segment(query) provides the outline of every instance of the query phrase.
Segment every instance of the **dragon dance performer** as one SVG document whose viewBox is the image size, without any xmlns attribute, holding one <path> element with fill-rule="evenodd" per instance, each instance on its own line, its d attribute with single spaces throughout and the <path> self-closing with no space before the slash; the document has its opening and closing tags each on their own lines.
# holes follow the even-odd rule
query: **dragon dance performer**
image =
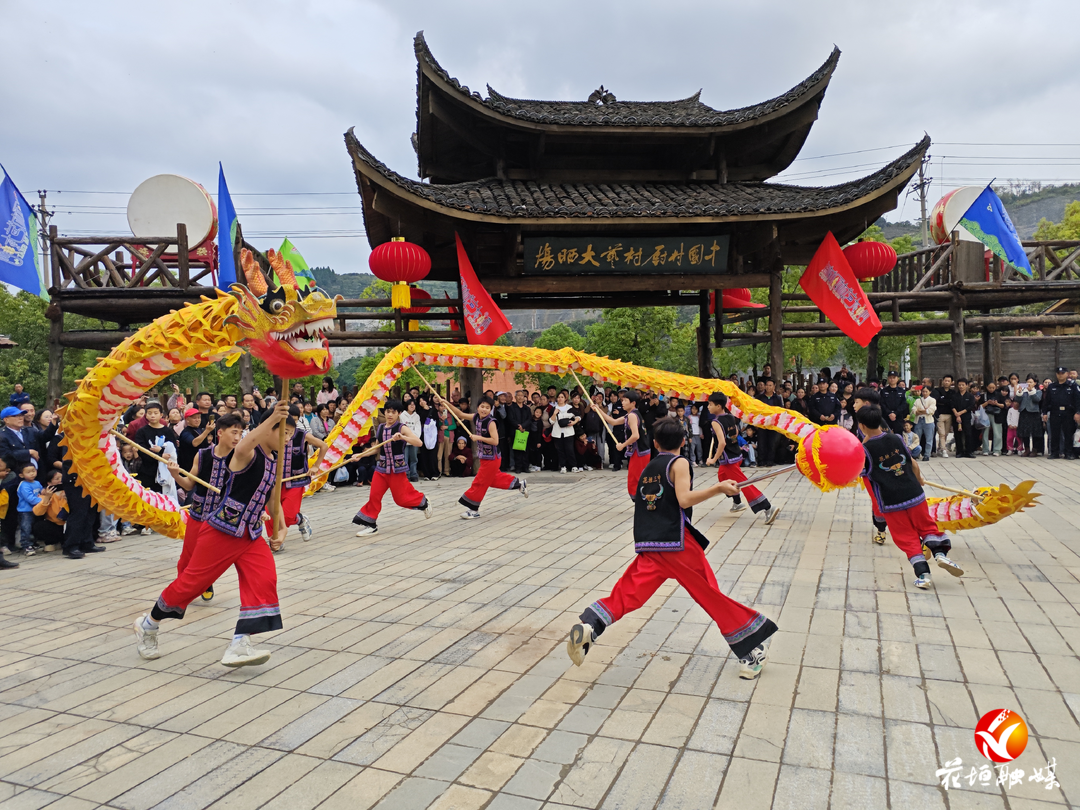
<svg viewBox="0 0 1080 810">
<path fill-rule="evenodd" d="M 329 446 L 308 431 L 301 430 L 297 427 L 286 427 L 286 441 L 285 464 L 281 497 L 281 506 L 284 514 L 286 527 L 296 525 L 304 542 L 311 540 L 313 532 L 310 520 L 299 511 L 305 491 L 312 481 L 310 475 L 296 476 L 309 470 L 306 447 L 310 446 L 318 449 L 318 455 L 312 467 L 317 467 L 322 463 Z M 300 409 L 294 405 L 289 410 L 290 417 L 297 422 L 300 418 Z M 266 521 L 265 528 L 266 536 L 274 536 L 273 519 Z"/>
<path fill-rule="evenodd" d="M 863 484 L 870 498 L 872 509 L 872 520 L 874 531 L 872 538 L 873 542 L 879 545 L 885 544 L 887 524 L 884 516 L 881 512 L 877 500 L 874 496 L 869 478 L 862 477 Z M 880 406 L 880 395 L 876 390 L 867 387 L 858 389 L 853 398 L 854 413 L 857 414 L 864 407 L 868 405 Z M 863 442 L 866 437 L 857 423 L 855 427 L 857 437 Z"/>
<path fill-rule="evenodd" d="M 414 488 L 408 478 L 409 469 L 404 450 L 406 444 L 418 447 L 422 445 L 422 440 L 398 420 L 404 407 L 400 400 L 388 398 L 383 407 L 384 422 L 377 428 L 375 446 L 356 457 L 360 458 L 378 452 L 378 459 L 370 487 L 369 499 L 353 518 L 353 522 L 361 527 L 355 536 L 360 537 L 377 533 L 377 519 L 381 511 L 383 498 L 388 488 L 396 504 L 404 508 L 421 511 L 428 520 L 432 515 L 432 507 L 425 495 Z"/>
<path fill-rule="evenodd" d="M 641 414 L 637 407 L 642 395 L 636 390 L 628 389 L 621 392 L 619 396 L 626 415 L 614 419 L 602 408 L 595 409 L 597 414 L 611 426 L 625 425 L 625 439 L 615 445 L 617 451 L 624 451 L 628 462 L 627 486 L 630 497 L 634 499 L 637 492 L 639 479 L 650 459 L 651 453 L 648 434 Z"/>
<path fill-rule="evenodd" d="M 581 666 L 590 647 L 608 626 L 644 604 L 668 578 L 676 579 L 717 624 L 726 641 L 740 661 L 740 678 L 756 679 L 766 663 L 771 636 L 779 629 L 770 619 L 722 594 L 704 552 L 709 541 L 691 523 L 692 507 L 716 495 L 734 496 L 738 491 L 735 481 L 721 481 L 707 488 L 692 491 L 693 471 L 690 462 L 678 453 L 685 439 L 682 428 L 675 419 L 666 416 L 653 425 L 653 440 L 658 453 L 646 466 L 640 479 L 635 504 L 633 532 L 636 556 L 614 587 L 610 596 L 592 603 L 580 616 L 580 622 L 572 627 L 566 650 L 575 665 Z"/>
<path fill-rule="evenodd" d="M 738 424 L 734 416 L 727 411 L 728 398 L 723 392 L 714 392 L 708 397 L 708 409 L 713 418 L 711 424 L 716 440 L 716 449 L 707 464 L 718 464 L 718 481 L 732 481 L 737 484 L 747 480 L 741 469 L 742 454 L 738 444 Z M 746 486 L 744 490 L 751 509 L 754 514 L 765 511 L 765 524 L 772 524 L 780 512 L 780 507 L 774 507 L 763 493 L 755 486 Z M 744 511 L 746 507 L 741 500 L 740 489 L 732 496 L 733 504 L 730 511 L 736 513 Z"/>
<path fill-rule="evenodd" d="M 494 403 L 489 397 L 482 397 L 478 403 L 476 415 L 465 413 L 437 394 L 436 398 L 441 402 L 457 417 L 461 424 L 472 423 L 472 431 L 477 443 L 477 456 L 481 462 L 471 485 L 458 501 L 467 509 L 460 515 L 464 519 L 480 518 L 479 507 L 490 487 L 506 490 L 518 489 L 526 499 L 528 492 L 526 479 L 500 471 L 501 457 L 497 424 L 492 414 Z"/>
<path fill-rule="evenodd" d="M 252 648 L 249 635 L 282 629 L 277 592 L 277 572 L 271 548 L 279 548 L 284 534 L 272 538 L 269 546 L 261 541 L 265 506 L 275 484 L 276 463 L 274 456 L 279 445 L 278 432 L 294 421 L 288 415 L 289 404 L 282 400 L 259 425 L 242 438 L 233 451 L 228 467 L 231 475 L 213 510 L 207 515 L 185 569 L 162 593 L 149 613 L 136 620 L 134 626 L 140 656 L 146 659 L 159 658 L 158 637 L 160 622 L 167 618 L 182 619 L 187 606 L 232 566 L 236 567 L 240 585 L 241 608 L 233 639 L 221 661 L 224 666 L 233 667 L 263 664 L 269 659 L 271 652 Z"/>
<path fill-rule="evenodd" d="M 876 509 L 883 514 L 894 543 L 907 557 L 913 566 L 916 577 L 914 585 L 922 590 L 931 586 L 930 569 L 927 560 L 933 558 L 939 566 L 954 576 L 962 576 L 964 570 L 947 556 L 951 548 L 950 540 L 929 514 L 920 466 L 912 457 L 901 437 L 883 430 L 884 421 L 881 408 L 876 405 L 866 405 L 856 413 L 859 425 L 866 438 L 863 443 L 867 462 L 862 474 L 867 480 Z"/>
<path fill-rule="evenodd" d="M 233 451 L 243 436 L 244 425 L 241 417 L 234 414 L 226 414 L 215 423 L 216 443 L 198 450 L 189 471 L 193 475 L 215 487 L 223 494 L 230 476 L 229 465 Z M 194 552 L 197 539 L 204 526 L 206 518 L 214 511 L 222 495 L 209 490 L 203 485 L 182 474 L 178 463 L 174 460 L 169 463 L 167 468 L 179 487 L 190 493 L 190 502 L 182 549 L 177 566 L 177 577 L 183 574 Z M 201 598 L 206 603 L 214 598 L 213 583 L 202 594 Z"/>
</svg>

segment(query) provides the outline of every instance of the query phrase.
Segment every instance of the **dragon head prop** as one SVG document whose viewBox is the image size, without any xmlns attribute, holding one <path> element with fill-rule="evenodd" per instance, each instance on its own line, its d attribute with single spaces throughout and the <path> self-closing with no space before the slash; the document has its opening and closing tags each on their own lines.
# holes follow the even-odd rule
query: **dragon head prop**
<svg viewBox="0 0 1080 810">
<path fill-rule="evenodd" d="M 317 288 L 305 293 L 299 290 L 291 264 L 272 249 L 268 251 L 267 257 L 281 285 L 271 291 L 251 251 L 245 248 L 241 253 L 241 261 L 249 286 L 233 285 L 232 291 L 240 303 L 235 311 L 226 318 L 226 323 L 235 327 L 240 334 L 239 344 L 265 362 L 270 372 L 278 377 L 294 379 L 328 372 L 331 364 L 329 342 L 324 334 L 333 327 L 338 297 L 332 298 Z"/>
</svg>

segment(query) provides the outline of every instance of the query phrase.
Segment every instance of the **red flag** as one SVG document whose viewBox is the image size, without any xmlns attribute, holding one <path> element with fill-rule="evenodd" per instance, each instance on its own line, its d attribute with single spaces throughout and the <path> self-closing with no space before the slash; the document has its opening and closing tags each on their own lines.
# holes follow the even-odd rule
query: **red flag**
<svg viewBox="0 0 1080 810">
<path fill-rule="evenodd" d="M 455 233 L 459 265 L 465 328 L 470 344 L 493 345 L 500 336 L 511 330 L 511 324 L 479 281 L 466 253 L 459 236 Z"/>
<path fill-rule="evenodd" d="M 800 280 L 800 285 L 813 302 L 841 331 L 861 346 L 866 347 L 870 341 L 881 329 L 881 323 L 856 278 L 834 235 L 829 231 Z"/>
<path fill-rule="evenodd" d="M 456 319 L 451 319 L 449 323 L 449 327 L 451 331 L 460 331 L 464 329 L 461 321 Z M 449 314 L 454 315 L 458 314 L 458 308 L 451 306 L 447 307 Z M 444 296 L 446 299 L 450 299 L 449 294 L 444 292 Z"/>
</svg>

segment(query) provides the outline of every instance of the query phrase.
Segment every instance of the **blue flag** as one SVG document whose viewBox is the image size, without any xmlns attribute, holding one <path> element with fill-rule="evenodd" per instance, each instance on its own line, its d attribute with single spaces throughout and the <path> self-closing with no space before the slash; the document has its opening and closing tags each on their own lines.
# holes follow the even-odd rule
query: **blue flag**
<svg viewBox="0 0 1080 810">
<path fill-rule="evenodd" d="M 1002 203 L 991 187 L 987 186 L 962 217 L 959 224 L 966 229 L 995 255 L 1028 277 L 1032 278 L 1032 269 L 1013 224 Z"/>
<path fill-rule="evenodd" d="M 38 296 L 44 297 L 37 252 L 38 224 L 35 212 L 16 187 L 4 169 L 4 179 L 0 187 L 0 281 L 7 283 Z"/>
<path fill-rule="evenodd" d="M 226 291 L 234 284 L 239 282 L 234 256 L 234 247 L 236 243 L 238 228 L 237 215 L 228 190 L 222 166 L 219 161 L 218 216 L 218 266 L 217 287 Z"/>
</svg>

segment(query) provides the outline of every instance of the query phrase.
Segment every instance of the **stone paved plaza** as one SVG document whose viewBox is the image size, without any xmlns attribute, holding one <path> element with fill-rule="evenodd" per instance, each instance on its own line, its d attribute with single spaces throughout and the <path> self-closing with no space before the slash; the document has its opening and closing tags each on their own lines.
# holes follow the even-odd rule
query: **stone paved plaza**
<svg viewBox="0 0 1080 810">
<path fill-rule="evenodd" d="M 953 556 L 969 570 L 961 581 L 935 569 L 933 591 L 914 590 L 910 566 L 894 546 L 871 544 L 868 500 L 861 488 L 821 495 L 796 474 L 771 482 L 767 492 L 784 510 L 773 527 L 714 500 L 697 509 L 696 522 L 713 541 L 707 553 L 723 590 L 774 617 L 781 628 L 760 681 L 745 682 L 714 624 L 673 582 L 605 634 L 579 670 L 563 650 L 566 632 L 581 608 L 606 592 L 633 556 L 624 474 L 532 475 L 531 498 L 493 491 L 478 521 L 459 521 L 460 479 L 421 485 L 436 505 L 433 520 L 387 505 L 377 536 L 358 540 L 349 521 L 367 492 L 346 487 L 306 502 L 317 536 L 305 546 L 294 532 L 277 562 L 285 629 L 260 642 L 274 650 L 268 665 L 232 671 L 219 665 L 239 608 L 235 572 L 225 574 L 212 605 L 192 605 L 184 622 L 163 625 L 160 660 L 140 661 L 130 627 L 172 577 L 180 543 L 159 537 L 131 537 L 79 562 L 43 554 L 0 576 L 0 808 L 42 808 L 343 808 L 488 808 L 496 810 L 547 808 L 1043 808 L 1080 803 L 1080 531 L 1080 465 L 1063 461 L 996 459 L 930 462 L 927 478 L 966 485 L 1038 478 L 1042 505 L 990 528 L 961 534 Z M 1032 733 L 1025 753 L 1010 766 L 1030 772 L 1056 758 L 1058 788 L 1036 783 L 941 787 L 934 771 L 959 756 L 964 774 L 986 763 L 973 744 L 977 717 L 999 707 L 1019 711 Z"/>
</svg>

